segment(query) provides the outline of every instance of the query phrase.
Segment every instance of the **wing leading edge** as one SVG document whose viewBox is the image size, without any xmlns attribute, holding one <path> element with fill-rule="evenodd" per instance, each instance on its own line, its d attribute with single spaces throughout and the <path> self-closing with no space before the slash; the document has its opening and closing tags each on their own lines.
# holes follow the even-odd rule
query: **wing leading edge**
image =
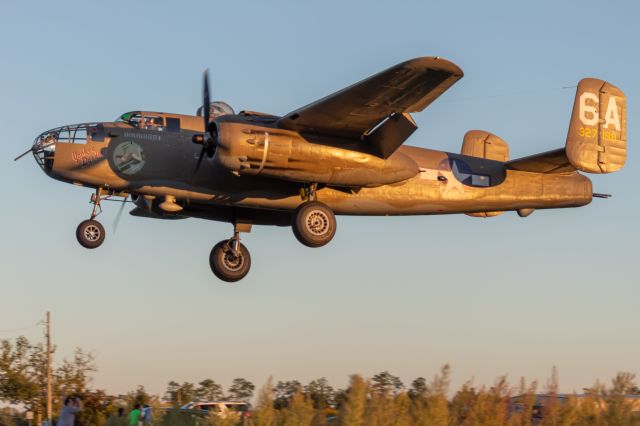
<svg viewBox="0 0 640 426">
<path fill-rule="evenodd" d="M 406 61 L 310 104 L 289 113 L 279 120 L 278 125 L 283 128 L 303 132 L 333 136 L 351 139 L 365 137 L 367 133 L 392 116 L 402 116 L 407 113 L 422 111 L 463 76 L 462 70 L 450 61 L 436 57 L 423 57 Z"/>
</svg>

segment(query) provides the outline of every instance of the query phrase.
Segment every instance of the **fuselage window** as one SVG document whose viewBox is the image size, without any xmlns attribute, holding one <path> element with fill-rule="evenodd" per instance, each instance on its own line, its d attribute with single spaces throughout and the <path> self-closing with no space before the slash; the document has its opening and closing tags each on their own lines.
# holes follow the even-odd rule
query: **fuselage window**
<svg viewBox="0 0 640 426">
<path fill-rule="evenodd" d="M 87 144 L 87 125 L 73 125 L 71 126 L 67 126 L 57 129 L 51 135 L 57 142 L 62 143 Z"/>
<path fill-rule="evenodd" d="M 450 159 L 451 167 L 451 171 L 457 180 L 466 185 L 477 187 L 487 187 L 491 186 L 491 178 L 489 175 L 481 174 L 474 172 L 466 162 L 458 159 Z"/>
<path fill-rule="evenodd" d="M 490 186 L 490 177 L 485 175 L 472 174 L 472 180 L 471 185 L 474 186 L 482 187 L 486 187 Z"/>
<path fill-rule="evenodd" d="M 179 132 L 180 130 L 180 119 L 178 118 L 173 118 L 167 117 L 166 120 L 166 130 L 169 132 Z"/>
<path fill-rule="evenodd" d="M 96 124 L 98 125 L 91 126 L 90 129 L 90 137 L 92 142 L 104 142 L 105 138 L 105 130 L 103 125 L 101 124 Z"/>
</svg>

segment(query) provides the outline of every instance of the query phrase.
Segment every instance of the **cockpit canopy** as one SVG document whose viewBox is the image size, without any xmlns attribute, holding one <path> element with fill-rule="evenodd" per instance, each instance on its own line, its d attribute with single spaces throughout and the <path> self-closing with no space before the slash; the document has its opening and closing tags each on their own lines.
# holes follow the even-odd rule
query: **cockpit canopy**
<svg viewBox="0 0 640 426">
<path fill-rule="evenodd" d="M 131 111 L 133 112 L 128 112 L 123 114 L 116 119 L 116 122 L 123 122 L 131 125 L 137 128 L 142 119 L 142 115 L 141 112 L 137 111 Z"/>
<path fill-rule="evenodd" d="M 119 116 L 116 121 L 118 123 L 123 123 L 137 129 L 159 131 L 174 132 L 178 132 L 182 130 L 187 130 L 199 132 L 203 132 L 203 126 L 202 119 L 196 116 L 162 112 L 144 111 L 130 111 Z"/>
<path fill-rule="evenodd" d="M 116 121 L 128 124 L 137 129 L 152 130 L 162 131 L 165 130 L 172 132 L 179 131 L 181 127 L 180 120 L 177 116 L 173 117 L 163 113 L 140 111 L 133 111 L 122 114 Z"/>
<path fill-rule="evenodd" d="M 210 119 L 214 119 L 221 116 L 226 115 L 234 115 L 235 113 L 232 107 L 226 103 L 222 101 L 215 101 L 210 103 Z M 201 116 L 203 115 L 203 108 L 201 105 L 197 110 L 196 115 Z"/>
<path fill-rule="evenodd" d="M 164 130 L 166 126 L 171 125 L 169 122 L 165 123 L 165 117 L 160 114 L 137 111 L 133 111 L 121 115 L 116 121 L 126 123 L 138 129 L 157 130 Z"/>
</svg>

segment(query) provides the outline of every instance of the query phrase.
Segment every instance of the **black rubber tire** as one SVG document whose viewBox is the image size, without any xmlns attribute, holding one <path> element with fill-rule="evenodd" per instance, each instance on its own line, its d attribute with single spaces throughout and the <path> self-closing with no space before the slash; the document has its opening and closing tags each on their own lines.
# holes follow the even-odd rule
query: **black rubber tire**
<svg viewBox="0 0 640 426">
<path fill-rule="evenodd" d="M 105 229 L 98 221 L 92 220 L 85 220 L 78 225 L 76 232 L 76 237 L 79 243 L 84 247 L 88 249 L 94 249 L 100 246 L 104 242 L 106 235 Z"/>
<path fill-rule="evenodd" d="M 292 219 L 292 227 L 295 237 L 304 245 L 314 248 L 324 246 L 332 240 L 336 232 L 337 224 L 335 215 L 331 209 L 323 203 L 315 201 L 302 203 L 294 212 Z"/>
<path fill-rule="evenodd" d="M 241 242 L 238 259 L 234 257 L 228 244 L 231 244 L 230 240 L 223 240 L 216 244 L 211 251 L 209 259 L 211 269 L 216 276 L 221 280 L 227 282 L 237 282 L 246 276 L 250 270 L 251 262 L 251 257 L 247 248 Z"/>
</svg>

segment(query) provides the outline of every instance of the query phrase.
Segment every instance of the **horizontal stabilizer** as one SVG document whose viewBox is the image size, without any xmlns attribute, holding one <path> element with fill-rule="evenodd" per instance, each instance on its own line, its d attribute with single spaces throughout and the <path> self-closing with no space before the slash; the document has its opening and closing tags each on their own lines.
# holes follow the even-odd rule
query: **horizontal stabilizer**
<svg viewBox="0 0 640 426">
<path fill-rule="evenodd" d="M 576 169 L 568 160 L 565 149 L 561 148 L 556 150 L 546 152 L 526 157 L 510 161 L 504 164 L 508 167 L 506 168 L 521 171 L 540 173 L 563 173 L 575 171 Z"/>
<path fill-rule="evenodd" d="M 494 217 L 500 215 L 504 213 L 504 211 L 493 211 L 489 212 L 484 212 L 464 213 L 468 216 L 473 217 L 485 218 Z"/>
</svg>

